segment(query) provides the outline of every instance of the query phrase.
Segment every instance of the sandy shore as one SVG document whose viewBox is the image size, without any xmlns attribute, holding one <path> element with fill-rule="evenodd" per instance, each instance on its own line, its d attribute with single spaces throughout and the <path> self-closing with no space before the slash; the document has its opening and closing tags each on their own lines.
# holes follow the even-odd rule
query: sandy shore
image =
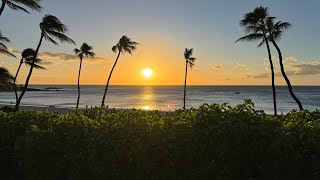
<svg viewBox="0 0 320 180">
<path fill-rule="evenodd" d="M 20 110 L 25 111 L 27 110 L 38 111 L 48 110 L 49 112 L 53 112 L 61 114 L 66 114 L 71 111 L 76 109 L 74 108 L 66 108 L 50 106 L 33 106 L 21 105 L 20 108 Z M 0 108 L 5 107 L 3 106 L 8 106 L 12 108 L 14 108 L 14 104 L 0 104 Z M 128 109 L 116 108 L 117 111 L 124 111 Z M 79 108 L 80 111 L 84 111 L 87 109 L 85 108 Z M 171 112 L 169 111 L 159 111 L 165 113 Z M 147 111 L 153 111 L 151 110 L 146 110 L 142 109 L 142 110 Z M 92 107 L 88 107 L 88 109 L 90 108 Z"/>
<path fill-rule="evenodd" d="M 75 110 L 71 108 L 64 108 L 49 106 L 31 106 L 21 105 L 20 108 L 20 110 L 28 110 L 39 111 L 48 110 L 50 112 L 56 112 L 61 114 L 65 114 L 72 110 Z M 0 108 L 5 107 L 3 106 L 8 106 L 12 108 L 14 108 L 14 105 L 8 104 L 0 104 Z M 82 109 L 80 110 L 84 110 L 86 109 Z"/>
</svg>

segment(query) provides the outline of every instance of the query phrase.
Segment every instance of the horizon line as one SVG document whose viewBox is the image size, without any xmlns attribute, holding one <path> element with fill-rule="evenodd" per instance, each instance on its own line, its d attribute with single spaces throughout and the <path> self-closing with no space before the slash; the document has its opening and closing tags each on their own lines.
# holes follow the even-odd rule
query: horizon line
<svg viewBox="0 0 320 180">
<path fill-rule="evenodd" d="M 167 84 L 169 85 L 161 84 L 115 84 L 109 86 L 184 86 L 184 84 Z M 227 85 L 219 84 L 192 84 L 186 86 L 272 86 L 270 85 L 262 84 L 252 85 L 248 84 L 242 85 L 236 84 L 232 85 L 232 84 Z M 31 84 L 29 85 L 40 86 L 77 86 L 77 84 Z M 105 84 L 83 84 L 79 86 L 105 86 Z M 320 87 L 320 85 L 292 85 L 293 87 L 298 86 L 304 87 L 303 86 L 307 87 L 309 86 Z M 286 85 L 276 85 L 276 87 L 284 87 L 288 85 Z"/>
</svg>

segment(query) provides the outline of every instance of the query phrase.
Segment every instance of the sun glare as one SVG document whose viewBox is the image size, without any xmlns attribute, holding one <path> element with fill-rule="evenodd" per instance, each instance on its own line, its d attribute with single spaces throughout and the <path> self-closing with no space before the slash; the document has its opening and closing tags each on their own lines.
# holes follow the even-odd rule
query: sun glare
<svg viewBox="0 0 320 180">
<path fill-rule="evenodd" d="M 153 73 L 152 69 L 148 68 L 147 68 L 143 70 L 143 73 L 144 77 L 148 78 L 151 77 Z"/>
</svg>

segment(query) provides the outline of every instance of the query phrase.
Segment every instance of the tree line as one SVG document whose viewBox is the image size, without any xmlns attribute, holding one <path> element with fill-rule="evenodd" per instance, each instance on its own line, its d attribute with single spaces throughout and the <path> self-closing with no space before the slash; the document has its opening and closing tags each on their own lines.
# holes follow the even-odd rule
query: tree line
<svg viewBox="0 0 320 180">
<path fill-rule="evenodd" d="M 288 22 L 276 21 L 276 17 L 270 16 L 269 13 L 268 8 L 262 7 L 257 7 L 252 12 L 246 13 L 241 21 L 240 19 L 240 25 L 247 34 L 236 41 L 236 42 L 243 41 L 260 41 L 258 48 L 266 44 L 271 73 L 271 79 L 273 99 L 274 109 L 274 115 L 277 115 L 276 91 L 274 67 L 270 47 L 270 42 L 277 51 L 282 74 L 287 84 L 289 92 L 292 97 L 299 107 L 299 110 L 303 110 L 302 104 L 293 91 L 293 89 L 289 79 L 285 72 L 283 61 L 282 53 L 277 43 L 281 38 L 285 30 L 286 30 L 292 25 Z M 41 29 L 40 39 L 36 49 L 28 48 L 21 52 L 21 59 L 15 77 L 12 76 L 6 68 L 0 66 L 0 83 L 14 83 L 14 87 L 16 100 L 15 110 L 18 111 L 23 97 L 27 90 L 32 73 L 34 69 L 41 69 L 45 70 L 46 68 L 41 65 L 42 60 L 38 58 L 40 48 L 44 40 L 59 46 L 58 42 L 62 43 L 77 44 L 65 34 L 68 32 L 67 26 L 61 22 L 58 18 L 52 15 L 45 15 L 40 24 L 40 31 Z M 108 77 L 103 96 L 101 106 L 105 108 L 105 102 L 110 80 L 121 54 L 127 53 L 132 54 L 136 49 L 139 43 L 133 41 L 128 37 L 124 35 L 115 46 L 112 47 L 112 51 L 118 54 Z M 23 11 L 29 13 L 29 10 L 42 11 L 41 0 L 30 0 L 26 1 L 16 0 L 3 0 L 0 9 L 0 17 L 5 7 L 7 7 L 16 11 Z M 77 110 L 79 106 L 80 96 L 80 78 L 83 58 L 89 57 L 94 58 L 95 54 L 93 51 L 93 47 L 86 43 L 83 43 L 80 49 L 76 48 L 74 49 L 74 53 L 78 56 L 80 61 L 77 85 L 78 94 L 76 106 Z M 188 66 L 193 67 L 196 60 L 196 58 L 192 57 L 194 49 L 185 48 L 184 56 L 186 63 L 185 71 L 184 92 L 183 109 L 186 109 L 186 98 L 187 80 Z M 22 64 L 27 64 L 30 68 L 20 95 L 17 92 L 16 81 Z M 11 41 L 6 37 L 2 35 L 0 30 L 0 54 L 2 54 L 16 58 L 16 56 L 9 51 L 7 45 L 5 44 Z"/>
</svg>

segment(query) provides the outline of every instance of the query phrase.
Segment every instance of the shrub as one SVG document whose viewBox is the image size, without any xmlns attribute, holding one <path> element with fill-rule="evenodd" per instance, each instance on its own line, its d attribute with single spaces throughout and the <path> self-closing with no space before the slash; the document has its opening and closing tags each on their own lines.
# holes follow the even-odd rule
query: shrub
<svg viewBox="0 0 320 180">
<path fill-rule="evenodd" d="M 180 110 L 170 113 L 166 113 L 155 111 L 129 110 L 121 111 L 97 108 L 89 110 L 83 113 L 74 111 L 65 115 L 46 112 L 25 111 L 7 114 L 0 111 L 0 166 L 2 179 L 253 179 L 319 179 L 320 165 L 320 124 L 319 113 L 306 111 L 294 112 L 276 117 L 267 115 L 262 111 L 255 111 L 252 101 L 248 101 L 233 108 L 225 104 L 220 105 L 216 104 L 211 105 L 205 104 L 197 109 Z"/>
</svg>

